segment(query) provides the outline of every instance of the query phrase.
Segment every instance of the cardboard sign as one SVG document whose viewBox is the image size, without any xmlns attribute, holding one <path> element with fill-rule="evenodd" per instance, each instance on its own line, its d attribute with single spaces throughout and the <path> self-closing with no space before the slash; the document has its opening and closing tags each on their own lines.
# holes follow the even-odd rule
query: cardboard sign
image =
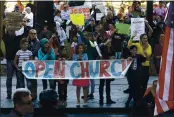
<svg viewBox="0 0 174 117">
<path fill-rule="evenodd" d="M 80 26 L 83 26 L 85 23 L 84 14 L 70 14 L 70 18 L 73 24 Z"/>
<path fill-rule="evenodd" d="M 129 35 L 130 33 L 130 25 L 128 24 L 116 24 L 116 28 L 118 29 L 118 33 L 120 34 L 124 34 Z"/>
<path fill-rule="evenodd" d="M 22 71 L 26 78 L 31 79 L 99 79 L 114 78 L 116 79 L 121 78 L 125 78 L 125 75 L 129 68 L 131 64 L 131 61 L 125 60 L 101 60 L 103 61 L 97 60 L 92 60 L 90 61 L 26 61 L 22 63 Z"/>
<path fill-rule="evenodd" d="M 145 33 L 145 25 L 144 18 L 131 18 L 131 36 L 133 36 L 136 32 L 136 37 L 132 40 L 140 40 L 140 35 Z"/>
<path fill-rule="evenodd" d="M 14 31 L 21 29 L 24 16 L 20 13 L 18 12 L 7 12 L 6 15 L 6 17 L 4 21 L 5 21 L 6 30 L 16 30 Z"/>
<path fill-rule="evenodd" d="M 78 6 L 80 7 L 71 7 L 69 8 L 71 12 L 71 14 L 84 14 L 85 19 L 90 19 L 91 15 L 90 14 L 90 9 L 86 7 L 82 6 Z"/>
</svg>

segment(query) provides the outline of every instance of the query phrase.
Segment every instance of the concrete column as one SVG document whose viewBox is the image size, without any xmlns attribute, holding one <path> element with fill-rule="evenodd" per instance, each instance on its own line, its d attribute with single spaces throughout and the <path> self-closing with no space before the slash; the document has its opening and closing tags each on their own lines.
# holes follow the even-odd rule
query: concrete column
<svg viewBox="0 0 174 117">
<path fill-rule="evenodd" d="M 3 33 L 3 22 L 4 8 L 4 4 L 5 2 L 4 1 L 0 1 L 0 39 L 2 39 Z"/>
</svg>

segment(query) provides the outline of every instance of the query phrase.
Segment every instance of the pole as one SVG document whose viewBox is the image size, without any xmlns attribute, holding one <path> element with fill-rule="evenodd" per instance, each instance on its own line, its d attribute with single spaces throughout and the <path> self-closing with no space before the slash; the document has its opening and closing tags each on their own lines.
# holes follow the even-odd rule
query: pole
<svg viewBox="0 0 174 117">
<path fill-rule="evenodd" d="M 146 18 L 148 21 L 150 25 L 151 26 L 152 26 L 153 20 L 153 1 L 147 1 L 147 7 L 146 14 Z"/>
<path fill-rule="evenodd" d="M 0 41 L 2 39 L 3 35 L 3 23 L 4 9 L 4 1 L 0 1 Z"/>
</svg>

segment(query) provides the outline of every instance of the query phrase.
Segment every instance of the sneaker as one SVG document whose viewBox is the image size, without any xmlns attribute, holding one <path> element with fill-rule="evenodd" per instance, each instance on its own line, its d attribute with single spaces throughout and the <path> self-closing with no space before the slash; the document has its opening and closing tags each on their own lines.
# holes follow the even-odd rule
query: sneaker
<svg viewBox="0 0 174 117">
<path fill-rule="evenodd" d="M 128 89 L 127 89 L 122 92 L 126 93 L 129 93 L 130 91 L 129 87 Z"/>
<path fill-rule="evenodd" d="M 7 97 L 7 99 L 11 99 L 11 94 L 8 94 Z"/>
<path fill-rule="evenodd" d="M 77 104 L 76 107 L 79 108 L 80 108 L 80 104 Z"/>
<path fill-rule="evenodd" d="M 89 94 L 87 97 L 87 99 L 94 99 L 94 95 L 93 94 Z"/>
<path fill-rule="evenodd" d="M 106 104 L 115 104 L 117 102 L 110 100 L 106 102 L 108 103 Z"/>
<path fill-rule="evenodd" d="M 82 99 L 84 99 L 84 96 L 81 96 Z"/>
<path fill-rule="evenodd" d="M 87 108 L 85 107 L 88 107 L 87 103 L 85 103 L 84 102 L 83 107 Z"/>
</svg>

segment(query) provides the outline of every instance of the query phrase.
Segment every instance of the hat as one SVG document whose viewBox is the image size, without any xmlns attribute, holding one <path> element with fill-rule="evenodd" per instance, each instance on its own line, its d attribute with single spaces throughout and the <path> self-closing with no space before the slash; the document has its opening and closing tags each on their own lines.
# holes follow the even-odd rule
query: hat
<svg viewBox="0 0 174 117">
<path fill-rule="evenodd" d="M 40 40 L 40 46 L 43 47 L 45 47 L 43 46 L 49 42 L 48 39 L 44 38 Z"/>
</svg>

